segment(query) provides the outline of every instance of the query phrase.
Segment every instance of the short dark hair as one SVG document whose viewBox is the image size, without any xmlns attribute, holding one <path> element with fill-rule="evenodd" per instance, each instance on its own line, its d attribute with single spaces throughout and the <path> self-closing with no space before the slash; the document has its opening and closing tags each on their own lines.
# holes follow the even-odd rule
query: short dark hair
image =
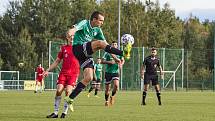
<svg viewBox="0 0 215 121">
<path fill-rule="evenodd" d="M 118 43 L 116 41 L 112 41 L 112 45 L 114 43 Z"/>
<path fill-rule="evenodd" d="M 152 46 L 151 51 L 157 50 L 156 51 L 158 50 L 154 47 L 153 48 Z"/>
<path fill-rule="evenodd" d="M 95 11 L 91 14 L 90 21 L 94 20 L 92 19 L 94 18 L 98 19 L 99 14 L 100 15 L 104 16 L 104 14 L 103 13 L 98 11 Z"/>
</svg>

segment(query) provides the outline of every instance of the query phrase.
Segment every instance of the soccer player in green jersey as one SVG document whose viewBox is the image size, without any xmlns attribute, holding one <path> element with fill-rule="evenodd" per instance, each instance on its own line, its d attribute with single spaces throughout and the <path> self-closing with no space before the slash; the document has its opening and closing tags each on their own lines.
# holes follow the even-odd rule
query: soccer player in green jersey
<svg viewBox="0 0 215 121">
<path fill-rule="evenodd" d="M 84 20 L 80 21 L 77 25 L 76 23 L 73 28 L 69 29 L 67 33 L 72 36 L 73 35 L 74 35 L 73 46 L 73 51 L 75 56 L 78 60 L 80 64 L 80 65 L 83 69 L 83 73 L 84 77 L 77 85 L 76 87 L 71 94 L 67 97 L 65 97 L 65 99 L 68 103 L 70 105 L 70 109 L 74 109 L 73 108 L 72 104 L 74 100 L 93 78 L 94 66 L 94 62 L 92 56 L 93 53 L 101 49 L 109 53 L 112 53 L 118 55 L 123 56 L 126 58 L 130 58 L 129 55 L 130 57 L 131 46 L 125 46 L 124 50 L 122 51 L 116 48 L 110 46 L 106 41 L 102 31 L 100 27 L 101 27 L 104 21 L 104 14 L 100 12 L 96 11 L 94 12 L 93 12 L 90 18 L 90 20 Z"/>
<path fill-rule="evenodd" d="M 113 105 L 115 101 L 115 95 L 118 89 L 119 85 L 119 70 L 122 66 L 124 63 L 124 58 L 113 54 L 105 53 L 102 59 L 102 64 L 106 64 L 105 75 L 105 106 Z M 113 88 L 112 93 L 110 97 L 110 102 L 109 99 L 109 93 L 111 85 L 111 83 L 113 80 Z M 118 47 L 117 42 L 113 41 L 112 43 L 112 47 L 116 48 Z"/>
<path fill-rule="evenodd" d="M 88 92 L 87 96 L 90 97 L 90 92 L 94 89 L 95 89 L 95 93 L 94 96 L 97 97 L 99 96 L 97 96 L 98 92 L 99 88 L 100 90 L 100 86 L 102 78 L 102 67 L 103 67 L 101 63 L 101 58 L 97 58 L 97 62 L 94 67 L 94 78 L 91 84 L 92 84 L 91 87 Z"/>
</svg>

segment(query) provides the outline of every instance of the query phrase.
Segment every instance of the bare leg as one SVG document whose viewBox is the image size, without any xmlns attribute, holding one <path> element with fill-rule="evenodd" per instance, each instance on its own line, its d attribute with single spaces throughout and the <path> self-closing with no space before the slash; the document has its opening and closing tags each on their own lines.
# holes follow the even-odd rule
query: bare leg
<svg viewBox="0 0 215 121">
<path fill-rule="evenodd" d="M 105 106 L 109 106 L 109 102 L 108 101 L 109 97 L 109 93 L 111 85 L 112 84 L 106 84 L 105 87 Z"/>
</svg>

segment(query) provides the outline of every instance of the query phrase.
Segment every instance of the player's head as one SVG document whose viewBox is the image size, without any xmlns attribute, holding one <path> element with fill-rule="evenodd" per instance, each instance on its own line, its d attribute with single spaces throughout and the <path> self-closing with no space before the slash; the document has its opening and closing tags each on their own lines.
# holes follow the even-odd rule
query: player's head
<svg viewBox="0 0 215 121">
<path fill-rule="evenodd" d="M 97 58 L 97 63 L 100 64 L 101 62 L 101 58 Z"/>
<path fill-rule="evenodd" d="M 115 48 L 119 47 L 118 46 L 117 42 L 116 41 L 112 41 L 112 42 L 111 46 Z"/>
<path fill-rule="evenodd" d="M 66 37 L 65 37 L 67 41 L 67 44 L 71 44 L 73 40 L 74 36 L 75 35 L 71 35 L 71 36 L 67 33 L 66 32 Z"/>
<path fill-rule="evenodd" d="M 90 19 L 92 28 L 93 27 L 99 27 L 103 25 L 104 19 L 104 14 L 98 11 L 94 11 L 91 16 Z"/>
<path fill-rule="evenodd" d="M 39 63 L 38 67 L 42 67 L 41 63 L 40 65 Z"/>
<path fill-rule="evenodd" d="M 153 57 L 157 55 L 157 49 L 153 47 L 151 50 L 151 54 Z"/>
</svg>

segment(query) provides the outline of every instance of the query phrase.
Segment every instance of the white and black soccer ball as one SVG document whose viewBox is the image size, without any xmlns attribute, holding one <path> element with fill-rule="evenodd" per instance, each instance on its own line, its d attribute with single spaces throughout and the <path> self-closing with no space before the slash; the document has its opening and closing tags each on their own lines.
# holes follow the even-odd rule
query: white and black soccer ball
<svg viewBox="0 0 215 121">
<path fill-rule="evenodd" d="M 130 42 L 133 46 L 134 42 L 134 37 L 132 35 L 128 34 L 124 34 L 121 38 L 121 41 L 123 45 L 125 45 L 129 43 Z"/>
</svg>

